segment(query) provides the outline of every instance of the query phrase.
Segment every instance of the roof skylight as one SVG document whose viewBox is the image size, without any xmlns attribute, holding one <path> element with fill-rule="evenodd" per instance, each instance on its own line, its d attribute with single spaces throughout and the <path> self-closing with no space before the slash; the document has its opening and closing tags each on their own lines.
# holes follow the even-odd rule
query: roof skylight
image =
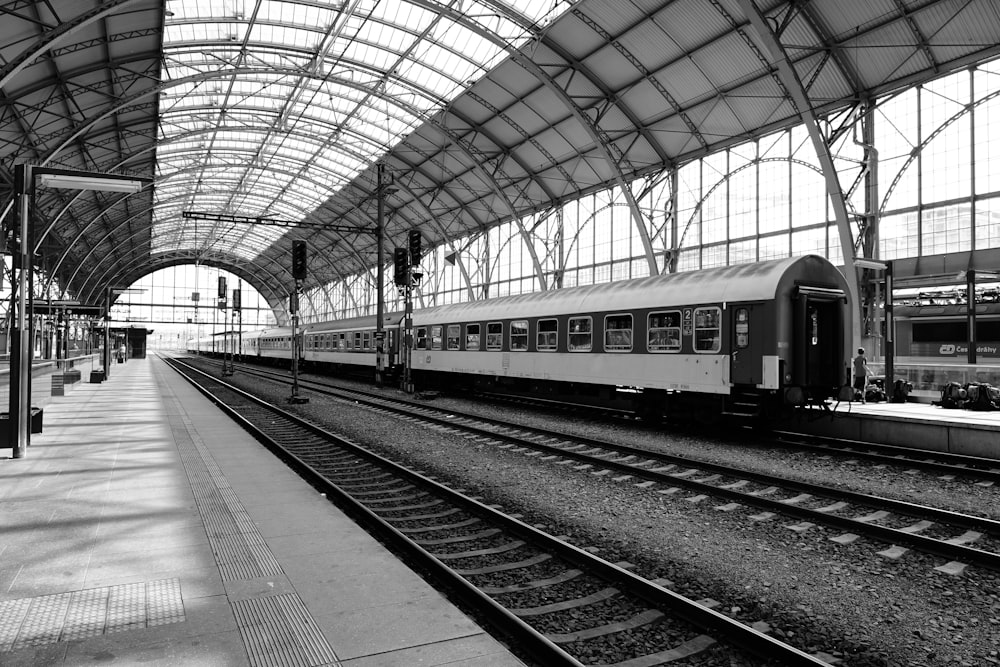
<svg viewBox="0 0 1000 667">
<path fill-rule="evenodd" d="M 282 227 L 261 227 L 250 232 L 244 226 L 182 219 L 182 211 L 301 220 L 411 131 L 506 56 L 505 45 L 520 46 L 536 29 L 573 3 L 564 1 L 451 0 L 428 4 L 396 0 L 167 0 L 163 80 L 178 82 L 161 93 L 156 202 L 153 224 L 153 253 L 195 248 L 195 254 L 224 253 L 251 260 L 272 245 L 288 230 Z"/>
</svg>

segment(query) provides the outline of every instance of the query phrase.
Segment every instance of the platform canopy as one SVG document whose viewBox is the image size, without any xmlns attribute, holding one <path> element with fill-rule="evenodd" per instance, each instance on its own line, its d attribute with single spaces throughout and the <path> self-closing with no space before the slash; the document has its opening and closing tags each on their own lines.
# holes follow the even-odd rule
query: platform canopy
<svg viewBox="0 0 1000 667">
<path fill-rule="evenodd" d="M 291 290 L 290 241 L 305 238 L 311 247 L 308 287 L 335 281 L 374 266 L 378 163 L 384 164 L 387 248 L 403 244 L 409 228 L 420 228 L 428 245 L 440 244 L 596 190 L 629 182 L 723 148 L 932 78 L 1000 54 L 1000 7 L 995 0 L 577 0 L 48 0 L 0 0 L 0 197 L 5 229 L 11 229 L 13 165 L 24 162 L 55 168 L 122 173 L 150 178 L 152 184 L 136 194 L 39 188 L 33 218 L 35 260 L 68 297 L 95 302 L 108 285 L 126 285 L 157 268 L 192 262 L 226 268 L 249 281 L 275 304 Z"/>
</svg>

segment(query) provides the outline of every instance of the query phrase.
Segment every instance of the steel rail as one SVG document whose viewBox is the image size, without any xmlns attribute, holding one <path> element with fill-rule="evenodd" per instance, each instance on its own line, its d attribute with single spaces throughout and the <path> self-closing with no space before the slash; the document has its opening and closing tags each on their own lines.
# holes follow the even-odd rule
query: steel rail
<svg viewBox="0 0 1000 667">
<path fill-rule="evenodd" d="M 420 413 L 420 418 L 436 424 L 463 429 L 484 437 L 503 440 L 549 453 L 590 463 L 598 461 L 603 467 L 661 483 L 681 486 L 746 504 L 791 515 L 817 523 L 830 524 L 892 544 L 904 544 L 935 555 L 978 564 L 1000 572 L 1000 554 L 907 532 L 902 530 L 827 513 L 741 492 L 597 457 L 495 431 L 496 426 L 530 432 L 545 437 L 576 442 L 623 454 L 656 459 L 733 477 L 867 506 L 916 517 L 930 518 L 953 525 L 1000 535 L 1000 521 L 882 497 L 792 480 L 626 445 L 539 428 L 505 423 L 501 421 L 448 409 L 449 418 Z M 397 403 L 413 406 L 423 411 L 435 410 L 426 406 L 378 396 L 355 390 L 332 389 L 312 381 L 313 390 L 336 397 L 339 391 L 370 396 L 373 406 L 413 417 L 412 412 L 386 403 Z M 492 424 L 494 428 L 484 428 L 458 422 L 455 417 Z"/>
<path fill-rule="evenodd" d="M 237 394 L 243 399 L 270 410 L 317 436 L 330 439 L 358 455 L 390 469 L 394 473 L 427 487 L 457 504 L 489 518 L 513 533 L 525 537 L 569 562 L 596 573 L 655 606 L 669 610 L 685 620 L 708 630 L 717 632 L 732 644 L 765 658 L 782 660 L 787 665 L 819 666 L 828 663 L 691 600 L 462 494 L 262 400 L 243 390 L 195 368 L 184 366 Z M 530 638 L 531 653 L 538 655 L 545 665 L 580 665 L 576 660 L 442 563 L 432 555 L 345 493 L 308 464 L 271 439 L 178 368 L 183 376 L 245 429 L 312 483 L 321 485 L 324 491 L 340 500 L 380 534 L 443 580 L 466 600 L 489 611 L 491 620 L 506 633 L 518 638 Z"/>
</svg>

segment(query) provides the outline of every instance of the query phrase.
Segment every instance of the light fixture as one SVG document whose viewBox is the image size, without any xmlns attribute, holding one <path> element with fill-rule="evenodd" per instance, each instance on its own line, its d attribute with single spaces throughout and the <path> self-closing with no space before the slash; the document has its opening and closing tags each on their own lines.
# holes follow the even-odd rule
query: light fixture
<svg viewBox="0 0 1000 667">
<path fill-rule="evenodd" d="M 41 173 L 38 177 L 41 186 L 45 187 L 69 189 L 111 191 L 117 192 L 134 193 L 141 191 L 144 183 L 140 180 L 123 177 L 113 176 L 66 174 Z"/>
<path fill-rule="evenodd" d="M 862 258 L 854 258 L 853 262 L 855 267 L 867 269 L 883 271 L 887 269 L 887 263 L 885 262 L 872 259 Z"/>
</svg>

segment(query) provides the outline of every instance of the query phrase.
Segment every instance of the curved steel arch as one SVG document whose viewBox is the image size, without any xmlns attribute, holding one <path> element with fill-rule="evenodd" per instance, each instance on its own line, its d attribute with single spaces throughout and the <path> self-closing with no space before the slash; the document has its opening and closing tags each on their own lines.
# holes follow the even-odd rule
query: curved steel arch
<svg viewBox="0 0 1000 667">
<path fill-rule="evenodd" d="M 844 272 L 855 311 L 860 312 L 860 294 L 858 274 L 853 262 L 853 240 L 848 217 L 847 201 L 839 182 L 839 177 L 828 145 L 820 131 L 818 118 L 812 110 L 808 96 L 785 48 L 781 43 L 778 35 L 773 32 L 753 0 L 736 0 L 747 17 L 758 36 L 764 43 L 777 70 L 777 74 L 789 99 L 793 101 L 813 144 L 822 168 L 837 224 L 845 266 Z M 852 347 L 856 347 L 861 338 L 860 318 L 852 316 L 853 340 Z"/>
<path fill-rule="evenodd" d="M 138 0 L 103 0 L 98 6 L 83 14 L 67 22 L 61 24 L 47 33 L 0 69 L 0 90 L 5 89 L 10 82 L 18 74 L 29 64 L 62 42 L 68 36 L 80 30 L 95 21 L 103 18 Z"/>
<path fill-rule="evenodd" d="M 1000 96 L 1000 89 L 999 89 L 971 103 L 965 104 L 963 108 L 945 121 L 932 132 L 919 144 L 911 150 L 906 160 L 900 168 L 886 192 L 878 211 L 878 219 L 882 218 L 888 203 L 895 189 L 901 180 L 904 173 L 930 143 L 949 127 L 977 107 Z"/>
<path fill-rule="evenodd" d="M 151 204 L 148 208 L 138 211 L 120 221 L 113 227 L 108 228 L 107 233 L 98 240 L 82 259 L 79 264 L 65 284 L 65 290 L 75 281 L 76 276 L 83 267 L 87 259 L 98 250 L 102 243 L 113 240 L 113 234 L 122 227 L 132 222 L 136 218 L 145 215 L 155 205 Z M 96 223 L 97 218 L 93 218 L 79 233 L 72 243 L 67 245 L 53 271 L 60 266 L 68 255 L 70 249 L 79 241 L 90 226 Z M 150 231 L 144 228 L 126 238 L 126 240 Z M 106 258 L 100 260 L 91 272 L 91 278 L 94 271 Z M 195 248 L 190 250 L 197 256 L 198 250 Z M 90 281 L 89 277 L 84 280 L 84 286 Z"/>
<path fill-rule="evenodd" d="M 823 170 L 815 165 L 797 158 L 789 157 L 772 157 L 770 158 L 757 158 L 735 169 L 728 172 L 718 179 L 715 184 L 704 193 L 695 206 L 684 228 L 677 245 L 678 251 L 683 247 L 683 243 L 687 233 L 705 203 L 716 190 L 735 176 L 746 169 L 767 162 L 786 162 L 799 165 L 815 172 L 823 177 Z M 846 203 L 853 211 L 853 205 L 848 199 Z"/>
<path fill-rule="evenodd" d="M 144 256 L 148 260 L 153 260 L 153 265 L 148 268 L 141 266 L 134 267 L 128 276 L 120 280 L 121 284 L 131 285 L 145 276 L 157 271 L 175 266 L 188 265 L 193 264 L 191 258 L 180 256 L 170 257 L 175 253 L 167 253 L 155 256 Z M 207 266 L 228 271 L 245 281 L 264 297 L 266 302 L 273 312 L 279 309 L 283 303 L 286 295 L 280 295 L 269 297 L 264 295 L 270 291 L 273 295 L 273 290 L 263 290 L 260 285 L 267 286 L 268 282 L 253 281 L 254 274 L 243 269 L 234 270 L 233 267 L 222 261 L 212 258 L 194 266 Z M 277 320 L 277 311 L 274 315 Z"/>
<path fill-rule="evenodd" d="M 121 272 L 135 266 L 142 267 L 144 262 L 150 262 L 157 258 L 168 254 L 181 255 L 187 251 L 177 251 L 158 255 L 149 254 L 136 256 L 125 264 L 109 266 L 99 278 L 93 282 L 93 287 L 81 292 L 81 297 L 85 296 L 87 300 L 94 299 L 95 291 L 103 289 L 109 284 L 126 280 L 128 279 L 122 276 Z M 239 275 L 239 271 L 243 270 L 237 262 L 230 264 L 231 258 L 217 259 L 218 256 L 212 256 L 213 261 L 235 274 Z M 262 282 L 261 284 L 269 287 L 266 291 L 258 288 L 259 293 L 269 293 L 276 296 L 274 303 L 280 303 L 284 295 L 278 295 L 277 290 L 270 288 L 268 282 Z M 277 285 L 277 275 L 262 266 L 258 269 L 264 271 Z M 183 258 L 196 265 L 200 264 L 200 259 L 191 256 Z M 116 270 L 119 271 L 108 278 L 108 271 Z M 140 232 L 128 237 L 132 238 Z"/>
<path fill-rule="evenodd" d="M 131 222 L 132 218 L 145 214 L 149 209 L 138 212 L 132 216 L 120 222 L 94 245 L 84 258 L 85 260 L 99 248 L 100 244 L 108 240 L 111 235 L 115 231 Z M 86 286 L 92 278 L 94 273 L 107 258 L 107 257 L 100 259 L 92 269 L 88 277 L 83 280 L 83 285 Z M 77 274 L 83 266 L 84 260 L 81 262 L 65 285 L 66 290 L 75 280 Z M 147 229 L 142 229 L 127 237 L 127 241 L 147 232 Z M 274 260 L 261 255 L 254 263 L 256 265 L 258 260 L 269 263 L 278 263 Z M 192 249 L 188 251 L 193 253 L 193 258 L 196 263 L 198 259 L 197 249 Z M 277 281 L 277 275 L 269 271 L 268 274 Z M 87 288 L 81 287 L 80 291 L 81 293 Z M 286 266 L 284 272 L 287 274 L 288 270 Z"/>
</svg>

